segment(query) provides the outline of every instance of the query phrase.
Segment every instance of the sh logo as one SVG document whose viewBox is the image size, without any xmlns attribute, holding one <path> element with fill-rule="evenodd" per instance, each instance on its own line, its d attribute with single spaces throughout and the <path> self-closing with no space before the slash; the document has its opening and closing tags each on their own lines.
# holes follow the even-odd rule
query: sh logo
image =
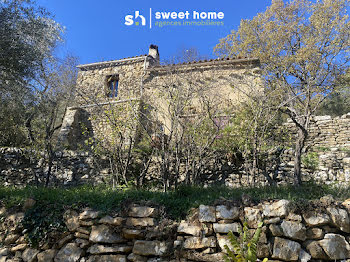
<svg viewBox="0 0 350 262">
<path fill-rule="evenodd" d="M 141 19 L 141 25 L 144 26 L 146 25 L 146 20 L 144 16 L 140 15 L 140 12 L 139 11 L 135 11 L 135 17 L 132 15 L 126 15 L 125 18 L 125 22 L 124 24 L 128 26 L 133 25 L 134 23 L 134 17 L 135 19 L 135 20 L 139 18 Z M 139 21 L 136 21 L 135 24 L 136 25 L 138 26 L 139 25 Z"/>
</svg>

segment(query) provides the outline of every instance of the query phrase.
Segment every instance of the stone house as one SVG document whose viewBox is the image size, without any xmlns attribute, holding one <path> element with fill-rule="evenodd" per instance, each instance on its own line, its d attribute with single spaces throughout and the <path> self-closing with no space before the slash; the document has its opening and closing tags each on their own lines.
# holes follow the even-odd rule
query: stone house
<svg viewBox="0 0 350 262">
<path fill-rule="evenodd" d="M 59 143 L 67 148 L 77 149 L 79 144 L 88 136 L 105 139 L 111 136 L 111 128 L 117 128 L 118 123 L 123 123 L 123 128 L 117 131 L 132 137 L 137 136 L 137 131 L 141 126 L 147 129 L 160 129 L 166 134 L 170 132 L 173 124 L 169 110 L 170 104 L 171 90 L 178 90 L 178 95 L 185 98 L 186 102 L 182 106 L 183 118 L 198 115 L 204 109 L 203 104 L 210 104 L 215 110 L 215 115 L 219 117 L 228 114 L 228 108 L 246 99 L 248 94 L 262 91 L 260 76 L 259 60 L 254 58 L 215 59 L 168 65 L 161 65 L 159 57 L 158 46 L 150 45 L 148 55 L 143 55 L 110 61 L 79 65 L 79 71 L 76 86 L 76 98 L 73 105 L 67 110 L 63 125 L 59 137 Z"/>
</svg>

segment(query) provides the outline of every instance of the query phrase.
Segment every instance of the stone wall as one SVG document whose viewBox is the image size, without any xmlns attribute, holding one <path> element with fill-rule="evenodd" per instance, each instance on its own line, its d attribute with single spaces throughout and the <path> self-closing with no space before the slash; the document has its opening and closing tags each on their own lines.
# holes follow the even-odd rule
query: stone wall
<svg viewBox="0 0 350 262">
<path fill-rule="evenodd" d="M 236 236 L 242 227 L 242 222 L 246 220 L 252 234 L 260 221 L 264 221 L 257 252 L 259 259 L 268 258 L 272 261 L 312 261 L 343 260 L 350 259 L 350 222 L 349 217 L 350 199 L 342 203 L 336 202 L 330 195 L 303 208 L 298 208 L 292 203 L 286 200 L 263 201 L 257 204 L 252 204 L 239 202 L 231 203 L 227 202 L 211 206 L 200 205 L 198 209 L 192 210 L 191 215 L 185 220 L 178 222 L 167 219 L 162 216 L 159 208 L 148 206 L 131 205 L 122 212 L 111 215 L 107 215 L 96 210 L 86 209 L 78 212 L 73 210 L 66 210 L 63 216 L 67 228 L 66 232 L 57 233 L 54 240 L 49 243 L 43 243 L 37 247 L 30 247 L 26 239 L 26 231 L 21 222 L 26 215 L 23 211 L 11 214 L 1 208 L 0 247 L 0 261 L 12 262 L 31 261 L 46 262 L 77 261 L 84 262 L 102 261 L 121 262 L 132 261 L 136 262 L 195 261 L 219 262 L 224 261 L 225 245 L 231 246 L 226 235 L 231 230 Z M 34 200 L 26 200 L 27 208 L 34 204 Z"/>
<path fill-rule="evenodd" d="M 105 167 L 108 165 L 102 158 L 97 165 L 92 156 L 85 152 L 64 151 L 55 153 L 52 169 L 52 175 L 50 179 L 50 185 L 63 185 L 70 186 L 84 184 L 94 184 L 104 182 L 108 182 L 109 169 Z M 3 186 L 22 186 L 44 184 L 48 168 L 48 164 L 45 157 L 42 153 L 31 150 L 14 148 L 0 148 L 0 184 Z"/>
<path fill-rule="evenodd" d="M 341 116 L 332 118 L 331 116 L 317 116 L 313 117 L 309 130 L 309 136 L 306 143 L 306 151 L 303 157 L 304 159 L 313 155 L 315 167 L 311 168 L 307 166 L 303 165 L 304 180 L 314 180 L 318 182 L 329 183 L 339 183 L 345 185 L 349 185 L 350 179 L 350 113 Z M 282 158 L 282 164 L 281 172 L 286 174 L 291 173 L 294 163 L 294 150 L 290 149 L 284 151 Z M 292 131 L 295 136 L 295 127 L 293 123 L 289 121 L 284 126 Z"/>
</svg>

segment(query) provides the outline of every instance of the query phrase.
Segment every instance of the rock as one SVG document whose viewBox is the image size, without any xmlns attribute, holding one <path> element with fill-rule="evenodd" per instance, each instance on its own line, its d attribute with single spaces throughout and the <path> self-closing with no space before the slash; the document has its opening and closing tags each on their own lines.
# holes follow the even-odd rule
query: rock
<svg viewBox="0 0 350 262">
<path fill-rule="evenodd" d="M 124 219 L 120 217 L 116 217 L 114 218 L 110 216 L 104 216 L 106 217 L 102 217 L 99 221 L 99 223 L 104 224 L 106 224 L 116 226 L 120 226 L 122 223 Z"/>
<path fill-rule="evenodd" d="M 320 228 L 308 228 L 306 232 L 307 239 L 317 240 L 318 239 L 322 239 L 324 236 L 324 231 Z"/>
<path fill-rule="evenodd" d="M 301 249 L 299 255 L 300 262 L 308 262 L 312 258 L 310 254 L 305 251 L 306 250 Z"/>
<path fill-rule="evenodd" d="M 89 235 L 88 234 L 84 234 L 80 232 L 75 232 L 74 236 L 77 238 L 88 239 L 89 239 Z"/>
<path fill-rule="evenodd" d="M 90 256 L 87 262 L 127 262 L 126 256 L 124 255 L 93 255 L 95 256 Z"/>
<path fill-rule="evenodd" d="M 78 227 L 76 231 L 86 235 L 89 235 L 90 234 L 90 230 L 86 228 L 80 227 L 79 228 Z"/>
<path fill-rule="evenodd" d="M 20 235 L 16 234 L 10 234 L 8 235 L 7 235 L 4 241 L 4 244 L 7 245 L 13 244 L 19 239 Z"/>
<path fill-rule="evenodd" d="M 330 223 L 330 219 L 328 215 L 324 213 L 322 213 L 316 214 L 316 213 L 311 211 L 304 214 L 303 217 L 305 221 L 308 226 L 316 226 L 325 225 L 329 223 Z"/>
<path fill-rule="evenodd" d="M 96 219 L 99 215 L 99 211 L 95 211 L 88 209 L 86 209 L 86 210 L 82 212 L 79 216 L 80 221 L 81 220 Z"/>
<path fill-rule="evenodd" d="M 249 227 L 252 228 L 257 228 L 261 220 L 262 222 L 262 216 L 261 212 L 258 208 L 246 207 L 244 209 L 245 218 L 247 221 Z"/>
<path fill-rule="evenodd" d="M 270 252 L 271 248 L 270 244 L 258 244 L 257 249 L 257 257 L 262 259 L 266 258 L 270 256 Z"/>
<path fill-rule="evenodd" d="M 215 207 L 211 206 L 201 205 L 199 207 L 199 221 L 202 222 L 216 222 L 216 212 Z"/>
<path fill-rule="evenodd" d="M 333 196 L 331 195 L 326 195 L 320 198 L 320 202 L 327 206 L 331 205 L 334 201 L 335 203 L 335 200 Z"/>
<path fill-rule="evenodd" d="M 275 237 L 272 258 L 275 259 L 279 259 L 289 261 L 297 261 L 299 257 L 299 254 L 301 249 L 301 245 L 297 242 L 290 240 L 284 239 L 279 237 Z"/>
<path fill-rule="evenodd" d="M 74 241 L 78 244 L 79 247 L 84 249 L 85 248 L 90 245 L 89 241 L 85 239 L 78 238 Z"/>
<path fill-rule="evenodd" d="M 0 210 L 0 216 L 5 217 L 7 215 L 7 211 L 5 207 L 1 207 Z"/>
<path fill-rule="evenodd" d="M 194 236 L 199 236 L 208 232 L 203 232 L 206 230 L 200 225 L 199 225 L 188 223 L 182 220 L 178 227 L 177 232 L 179 233 L 186 234 Z"/>
<path fill-rule="evenodd" d="M 301 215 L 296 214 L 292 213 L 289 213 L 287 217 L 286 216 L 286 220 L 290 220 L 300 222 L 302 221 L 302 219 Z"/>
<path fill-rule="evenodd" d="M 350 233 L 350 223 L 349 216 L 346 210 L 344 209 L 343 209 L 331 207 L 327 208 L 328 213 L 329 213 L 332 220 L 333 224 L 337 227 L 342 231 L 348 233 Z"/>
<path fill-rule="evenodd" d="M 233 248 L 227 236 L 225 236 L 217 234 L 217 236 L 216 234 L 218 244 L 221 250 L 221 252 L 227 253 L 225 246 L 226 244 L 230 250 L 233 250 Z"/>
<path fill-rule="evenodd" d="M 226 235 L 229 231 L 236 232 L 240 232 L 238 231 L 243 229 L 242 228 L 241 224 L 237 222 L 238 223 L 222 224 L 215 223 L 213 224 L 214 232 L 217 233 L 226 233 Z"/>
<path fill-rule="evenodd" d="M 123 228 L 122 233 L 123 233 L 123 237 L 126 239 L 135 239 L 142 238 L 144 234 L 143 231 L 136 229 L 129 229 Z"/>
<path fill-rule="evenodd" d="M 280 200 L 271 204 L 267 204 L 263 205 L 263 215 L 269 217 L 283 217 L 287 215 L 289 211 L 289 209 L 288 207 L 290 203 L 290 201 L 286 200 Z"/>
<path fill-rule="evenodd" d="M 129 216 L 132 217 L 137 217 L 142 218 L 149 217 L 153 217 L 157 215 L 157 211 L 155 208 L 144 206 L 137 206 L 135 207 L 131 207 L 129 211 Z"/>
<path fill-rule="evenodd" d="M 137 254 L 135 255 L 148 256 L 152 255 L 155 256 L 162 256 L 166 255 L 170 251 L 170 247 L 169 243 L 165 242 L 156 241 L 152 241 L 136 240 L 133 248 L 132 253 Z"/>
<path fill-rule="evenodd" d="M 269 226 L 269 230 L 270 230 L 272 235 L 275 236 L 283 236 L 283 232 L 281 226 L 279 225 L 274 224 L 270 224 Z"/>
<path fill-rule="evenodd" d="M 91 246 L 88 250 L 89 253 L 94 254 L 113 253 L 129 253 L 132 249 L 132 247 L 130 246 L 107 246 L 95 244 L 96 245 Z"/>
<path fill-rule="evenodd" d="M 350 210 L 350 198 L 348 199 L 347 199 L 343 202 L 342 203 L 343 206 L 348 210 Z M 350 157 L 349 159 L 349 164 L 350 162 Z"/>
<path fill-rule="evenodd" d="M 61 239 L 57 242 L 58 248 L 60 248 L 64 246 L 65 244 L 69 242 L 73 239 L 74 239 L 74 236 L 70 234 Z"/>
<path fill-rule="evenodd" d="M 218 205 L 220 206 L 216 206 L 216 218 L 218 219 L 222 219 L 235 220 L 239 218 L 239 209 L 238 207 L 234 207 L 228 208 L 227 206 L 223 205 Z"/>
<path fill-rule="evenodd" d="M 79 226 L 79 217 L 77 212 L 71 210 L 67 210 L 64 214 L 64 220 L 67 227 L 69 231 L 75 231 Z"/>
<path fill-rule="evenodd" d="M 78 261 L 83 252 L 83 250 L 82 249 L 78 247 L 76 243 L 67 243 L 63 248 L 59 250 L 54 260 L 56 262 L 74 262 Z"/>
<path fill-rule="evenodd" d="M 36 261 L 37 255 L 39 252 L 38 250 L 30 248 L 27 248 L 22 254 L 22 258 L 24 262 L 32 262 Z"/>
<path fill-rule="evenodd" d="M 323 116 L 314 116 L 314 120 L 317 121 L 331 120 L 333 118 L 329 115 L 325 115 Z"/>
<path fill-rule="evenodd" d="M 0 248 L 0 257 L 5 256 L 7 256 L 9 253 L 9 249 L 6 247 L 2 247 L 4 248 Z"/>
<path fill-rule="evenodd" d="M 195 249 L 212 247 L 216 247 L 216 241 L 215 237 L 188 237 L 184 242 L 184 243 L 183 247 L 186 249 Z"/>
<path fill-rule="evenodd" d="M 52 262 L 57 252 L 57 251 L 53 249 L 48 249 L 50 250 L 47 250 L 38 254 L 37 257 L 38 262 Z"/>
<path fill-rule="evenodd" d="M 11 248 L 11 252 L 16 253 L 14 252 L 21 251 L 25 250 L 28 246 L 28 244 L 24 243 L 25 244 L 20 244 L 15 246 Z"/>
<path fill-rule="evenodd" d="M 124 240 L 118 233 L 118 235 L 106 225 L 101 225 L 97 226 L 93 226 L 92 229 L 89 239 L 91 242 L 98 243 L 108 243 L 112 244 L 125 242 L 124 241 Z"/>
<path fill-rule="evenodd" d="M 133 253 L 129 254 L 127 258 L 129 261 L 136 262 L 147 262 L 147 258 L 139 255 L 137 255 Z"/>
<path fill-rule="evenodd" d="M 128 218 L 126 222 L 127 227 L 128 226 L 132 226 L 136 227 L 137 226 L 144 227 L 153 226 L 155 225 L 154 218 Z"/>
<path fill-rule="evenodd" d="M 316 259 L 327 260 L 328 258 L 326 254 L 320 245 L 319 241 L 307 241 L 306 246 L 307 251 L 309 252 L 313 259 Z"/>
<path fill-rule="evenodd" d="M 300 240 L 304 241 L 306 238 L 306 230 L 305 226 L 301 223 L 292 221 L 286 221 L 284 220 L 281 224 L 282 232 L 283 230 L 283 235 L 294 240 Z"/>
<path fill-rule="evenodd" d="M 190 261 L 195 261 L 214 262 L 223 262 L 224 260 L 224 255 L 223 253 L 207 254 L 206 254 L 202 252 L 188 251 L 184 251 L 186 252 L 182 252 L 181 255 L 182 257 L 187 259 Z"/>
<path fill-rule="evenodd" d="M 325 235 L 324 239 L 319 241 L 320 246 L 321 246 L 330 259 L 335 260 L 345 259 L 350 258 L 350 246 L 348 242 L 346 240 L 344 236 L 338 234 L 328 233 L 330 234 L 325 234 Z"/>
<path fill-rule="evenodd" d="M 84 226 L 88 227 L 94 225 L 94 222 L 91 220 L 79 220 L 79 224 L 80 226 Z"/>
<path fill-rule="evenodd" d="M 264 225 L 275 224 L 279 223 L 281 219 L 278 217 L 273 217 L 275 218 L 264 219 Z"/>
</svg>

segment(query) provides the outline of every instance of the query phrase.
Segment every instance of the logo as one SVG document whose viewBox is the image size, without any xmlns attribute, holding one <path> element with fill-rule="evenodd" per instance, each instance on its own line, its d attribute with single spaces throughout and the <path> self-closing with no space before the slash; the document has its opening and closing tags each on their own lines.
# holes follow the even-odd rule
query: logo
<svg viewBox="0 0 350 262">
<path fill-rule="evenodd" d="M 130 26 L 134 24 L 134 22 L 136 26 L 140 25 L 140 21 L 141 21 L 141 25 L 144 26 L 146 25 L 146 20 L 144 16 L 142 14 L 141 16 L 139 11 L 135 11 L 135 15 L 126 15 L 125 18 L 125 25 Z"/>
<path fill-rule="evenodd" d="M 149 17 L 147 14 L 147 21 L 145 16 L 141 15 L 139 11 L 135 11 L 133 15 L 129 14 L 125 16 L 125 20 L 124 24 L 127 26 L 137 25 L 146 26 L 146 22 L 148 24 L 150 29 L 151 29 L 153 25 L 160 28 L 166 26 L 213 26 L 211 27 L 219 26 L 223 26 L 224 12 L 220 11 L 198 11 L 194 10 L 190 11 L 186 10 L 180 11 L 160 11 L 156 10 L 156 12 L 152 13 L 152 8 L 149 8 Z M 152 24 L 152 19 L 154 21 Z"/>
</svg>

